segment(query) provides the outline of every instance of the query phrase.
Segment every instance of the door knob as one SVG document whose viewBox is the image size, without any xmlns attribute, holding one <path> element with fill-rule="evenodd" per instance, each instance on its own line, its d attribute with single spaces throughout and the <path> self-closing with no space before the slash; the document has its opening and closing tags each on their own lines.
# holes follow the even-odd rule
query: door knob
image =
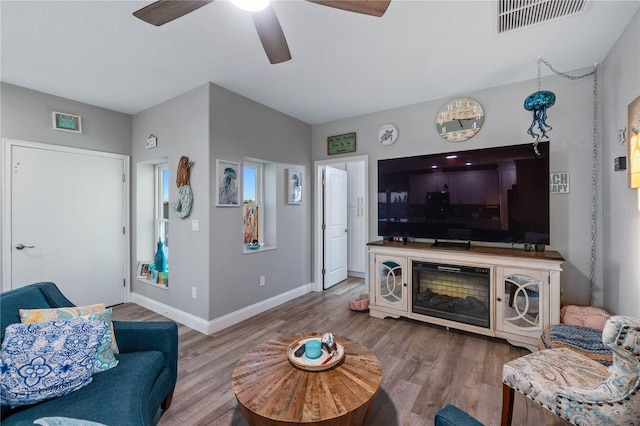
<svg viewBox="0 0 640 426">
<path fill-rule="evenodd" d="M 30 245 L 32 246 L 25 245 L 21 243 L 19 243 L 16 247 L 17 250 L 23 250 L 25 248 L 33 248 L 36 246 Z"/>
</svg>

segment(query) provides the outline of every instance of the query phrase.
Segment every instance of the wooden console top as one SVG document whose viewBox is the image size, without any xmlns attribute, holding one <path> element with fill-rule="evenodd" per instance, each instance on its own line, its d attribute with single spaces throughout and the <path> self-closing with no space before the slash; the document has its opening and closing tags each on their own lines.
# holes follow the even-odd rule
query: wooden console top
<svg viewBox="0 0 640 426">
<path fill-rule="evenodd" d="M 444 248 L 432 247 L 433 243 L 413 242 L 408 242 L 405 244 L 399 242 L 378 240 L 367 244 L 368 246 L 383 247 L 387 247 L 397 249 L 422 250 L 436 251 L 453 252 L 476 254 L 492 255 L 510 257 L 549 260 L 564 262 L 565 260 L 559 252 L 547 250 L 543 252 L 529 251 L 525 251 L 521 249 L 478 246 L 473 245 L 467 250 L 455 250 Z"/>
</svg>

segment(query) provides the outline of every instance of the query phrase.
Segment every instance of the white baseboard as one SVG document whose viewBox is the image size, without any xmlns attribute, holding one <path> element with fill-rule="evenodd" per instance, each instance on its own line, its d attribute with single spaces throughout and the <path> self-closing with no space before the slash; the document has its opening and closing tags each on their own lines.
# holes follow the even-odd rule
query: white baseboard
<svg viewBox="0 0 640 426">
<path fill-rule="evenodd" d="M 294 299 L 310 292 L 312 288 L 312 283 L 309 283 L 281 294 L 212 320 L 206 320 L 193 315 L 134 292 L 131 293 L 131 302 L 135 303 L 143 307 L 176 321 L 204 334 L 211 334 L 243 321 L 267 310 Z"/>
<path fill-rule="evenodd" d="M 202 333 L 207 334 L 209 321 L 203 319 L 196 316 L 167 305 L 145 296 L 132 292 L 131 294 L 130 301 L 150 310 L 154 312 L 162 315 Z"/>
</svg>

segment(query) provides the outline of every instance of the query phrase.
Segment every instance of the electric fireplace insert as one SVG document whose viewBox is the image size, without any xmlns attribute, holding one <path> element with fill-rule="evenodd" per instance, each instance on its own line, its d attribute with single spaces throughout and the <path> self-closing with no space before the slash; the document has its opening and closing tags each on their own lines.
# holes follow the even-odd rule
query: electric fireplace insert
<svg viewBox="0 0 640 426">
<path fill-rule="evenodd" d="M 486 328 L 490 328 L 490 311 L 489 307 L 490 287 L 490 268 L 486 267 L 451 265 L 418 261 L 412 261 L 412 311 L 416 313 L 472 325 Z"/>
</svg>

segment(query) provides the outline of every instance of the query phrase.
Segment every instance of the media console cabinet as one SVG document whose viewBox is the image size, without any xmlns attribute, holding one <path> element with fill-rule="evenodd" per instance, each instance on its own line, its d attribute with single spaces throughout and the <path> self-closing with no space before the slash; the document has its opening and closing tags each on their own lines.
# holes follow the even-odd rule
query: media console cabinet
<svg viewBox="0 0 640 426">
<path fill-rule="evenodd" d="M 391 317 L 395 318 L 404 317 L 489 336 L 506 339 L 511 344 L 536 351 L 541 334 L 547 325 L 559 323 L 560 307 L 560 275 L 564 258 L 556 251 L 530 252 L 514 249 L 472 246 L 464 250 L 459 250 L 433 247 L 431 243 L 375 241 L 368 244 L 370 292 L 370 315 L 377 318 Z"/>
</svg>

